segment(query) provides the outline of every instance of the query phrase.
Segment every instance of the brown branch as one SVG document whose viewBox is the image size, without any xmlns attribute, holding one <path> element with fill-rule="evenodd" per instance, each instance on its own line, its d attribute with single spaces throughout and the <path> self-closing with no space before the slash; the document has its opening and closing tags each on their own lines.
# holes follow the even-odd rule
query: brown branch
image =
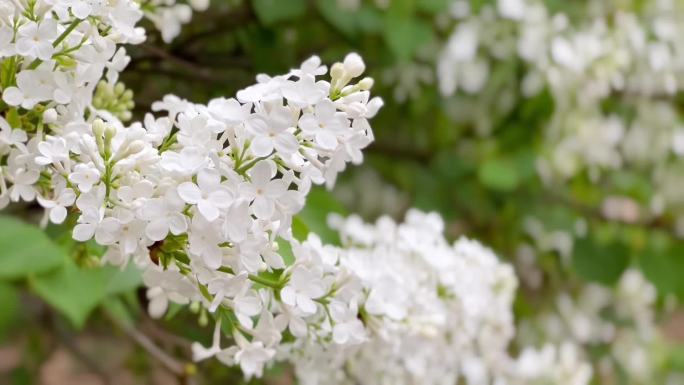
<svg viewBox="0 0 684 385">
<path fill-rule="evenodd" d="M 96 361 L 92 359 L 89 355 L 82 351 L 76 342 L 72 335 L 70 335 L 60 323 L 54 312 L 47 308 L 46 308 L 49 312 L 48 316 L 51 324 L 52 329 L 55 333 L 61 344 L 78 360 L 82 363 L 106 385 L 112 384 L 112 381 L 107 374 L 104 369 L 100 367 Z"/>
<path fill-rule="evenodd" d="M 144 320 L 141 326 L 145 332 L 153 337 L 157 340 L 167 342 L 169 346 L 175 346 L 190 351 L 192 342 L 187 339 L 172 333 L 170 333 L 163 329 L 158 326 L 156 322 L 147 315 L 143 315 Z"/>
<path fill-rule="evenodd" d="M 212 26 L 192 34 L 182 34 L 173 44 L 174 48 L 172 50 L 175 52 L 178 47 L 185 47 L 189 46 L 197 41 L 210 37 L 234 31 L 236 27 L 238 27 L 250 22 L 256 21 L 256 17 L 251 6 L 244 5 L 238 8 L 231 9 L 227 12 L 214 13 L 210 12 L 199 14 L 199 20 L 195 20 L 194 23 L 201 22 L 203 25 L 212 24 Z"/>
<path fill-rule="evenodd" d="M 673 225 L 667 218 L 661 217 L 642 217 L 638 220 L 633 222 L 627 222 L 614 219 L 608 218 L 597 208 L 575 200 L 552 191 L 549 191 L 543 195 L 543 199 L 548 202 L 554 204 L 560 204 L 571 208 L 581 213 L 587 217 L 604 222 L 619 223 L 627 225 L 640 226 L 649 229 L 657 229 L 669 232 L 673 232 Z"/>
<path fill-rule="evenodd" d="M 195 366 L 191 363 L 185 363 L 178 360 L 160 348 L 149 338 L 144 334 L 140 332 L 134 327 L 128 325 L 122 322 L 113 315 L 105 310 L 104 313 L 106 317 L 129 337 L 160 363 L 169 371 L 179 378 L 182 383 L 187 384 L 194 381 L 190 378 L 195 371 Z"/>
<path fill-rule="evenodd" d="M 233 74 L 221 73 L 214 73 L 209 77 L 195 77 L 191 72 L 176 71 L 159 68 L 140 68 L 139 66 L 135 66 L 128 70 L 122 77 L 125 81 L 136 75 L 153 76 L 157 76 L 170 78 L 193 84 L 200 82 L 213 86 L 220 85 L 222 82 L 227 83 L 242 85 L 246 83 L 245 79 L 251 80 L 252 76 L 242 72 Z"/>
<path fill-rule="evenodd" d="M 152 55 L 175 64 L 184 69 L 190 72 L 195 76 L 205 80 L 212 81 L 216 81 L 216 75 L 212 73 L 212 71 L 207 68 L 201 67 L 192 62 L 176 56 L 164 49 L 151 44 L 141 44 L 140 47 Z"/>
<path fill-rule="evenodd" d="M 435 153 L 418 149 L 414 147 L 406 147 L 396 146 L 396 144 L 383 142 L 384 141 L 377 140 L 370 145 L 367 150 L 369 153 L 373 153 L 384 156 L 394 157 L 420 162 L 418 163 L 424 164 L 432 159 Z"/>
</svg>

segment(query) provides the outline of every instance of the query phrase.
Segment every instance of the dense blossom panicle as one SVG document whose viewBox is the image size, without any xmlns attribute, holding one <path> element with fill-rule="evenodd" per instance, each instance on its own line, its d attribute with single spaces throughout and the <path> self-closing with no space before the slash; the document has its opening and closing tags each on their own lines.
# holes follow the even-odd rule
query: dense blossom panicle
<svg viewBox="0 0 684 385">
<path fill-rule="evenodd" d="M 454 0 L 451 7 L 455 27 L 436 60 L 438 86 L 445 97 L 457 95 L 452 114 L 460 120 L 470 120 L 480 135 L 488 135 L 496 126 L 498 120 L 528 101 L 551 99 L 551 116 L 543 122 L 543 148 L 536 165 L 539 176 L 549 185 L 586 173 L 591 180 L 596 181 L 605 174 L 628 167 L 653 170 L 649 177 L 655 189 L 645 210 L 659 216 L 666 207 L 676 207 L 682 202 L 678 186 L 682 185 L 681 167 L 684 130 L 681 125 L 677 96 L 684 86 L 684 64 L 681 15 L 684 10 L 681 3 L 674 1 L 651 1 L 640 8 L 605 0 L 576 5 L 582 17 L 560 11 L 541 0 L 499 0 L 477 7 L 464 0 Z"/>
<path fill-rule="evenodd" d="M 440 215 L 411 209 L 402 224 L 384 216 L 372 224 L 364 223 L 357 215 L 344 218 L 334 215 L 329 218 L 330 224 L 338 233 L 343 244 L 339 247 L 323 246 L 314 234 L 295 249 L 295 266 L 323 260 L 328 272 L 344 276 L 345 285 L 333 284 L 328 296 L 316 302 L 329 312 L 330 324 L 318 329 L 317 337 L 332 335 L 332 341 L 322 344 L 303 337 L 286 346 L 287 356 L 294 364 L 298 380 L 304 384 L 446 384 L 463 383 L 473 385 L 500 384 L 536 384 L 587 385 L 591 379 L 592 368 L 585 360 L 584 351 L 569 341 L 548 344 L 540 348 L 526 347 L 517 359 L 509 354 L 509 345 L 515 334 L 512 306 L 517 283 L 512 267 L 500 261 L 492 251 L 476 241 L 463 237 L 450 244 L 443 235 L 444 223 Z M 325 282 L 326 273 L 318 278 L 309 277 L 309 282 Z"/>
<path fill-rule="evenodd" d="M 290 225 L 313 184 L 332 184 L 348 162 L 362 162 L 361 150 L 373 140 L 370 120 L 382 105 L 380 98 L 370 98 L 371 78 L 359 78 L 366 67 L 358 54 L 349 54 L 328 80 L 320 78 L 328 72 L 317 56 L 306 60 L 301 67 L 279 76 L 258 75 L 257 83 L 239 92 L 236 98 L 218 98 L 202 106 L 171 95 L 156 103 L 142 122 L 123 123 L 131 118 L 132 94 L 115 81 L 130 60 L 121 44 L 136 44 L 145 40 L 145 31 L 136 24 L 147 15 L 161 30 L 165 41 L 177 36 L 179 24 L 189 21 L 190 8 L 205 9 L 208 1 L 191 1 L 189 5 L 167 1 L 140 3 L 126 0 L 114 2 L 36 0 L 27 2 L 3 2 L 0 23 L 0 58 L 3 67 L 2 88 L 3 114 L 0 118 L 0 204 L 35 201 L 46 209 L 44 223 L 64 223 L 73 228 L 72 235 L 77 242 L 93 241 L 107 248 L 102 262 L 123 266 L 132 261 L 144 270 L 150 314 L 162 317 L 170 302 L 197 305 L 215 318 L 218 331 L 211 349 L 195 346 L 196 359 L 214 356 L 227 364 L 239 364 L 246 376 L 261 375 L 264 365 L 273 359 L 279 342 L 290 335 L 308 339 L 328 316 L 340 321 L 333 334 L 338 343 L 358 343 L 365 330 L 355 320 L 359 300 L 346 292 L 348 276 L 337 274 L 336 261 L 317 257 L 318 250 L 307 251 L 292 236 Z M 307 263 L 291 263 L 279 248 L 279 243 L 311 256 Z M 229 324 L 231 347 L 221 350 L 220 323 Z M 322 314 L 321 303 L 333 290 L 339 300 Z"/>
<path fill-rule="evenodd" d="M 544 378 L 556 378 L 565 374 L 548 369 L 532 368 L 532 362 L 535 366 L 540 361 L 563 359 L 563 355 L 572 356 L 574 361 L 594 348 L 602 347 L 608 350 L 607 355 L 597 362 L 595 372 L 596 378 L 612 378 L 622 371 L 636 384 L 646 384 L 651 383 L 659 364 L 657 352 L 662 349 L 663 341 L 656 323 L 655 311 L 656 291 L 654 285 L 648 282 L 639 270 L 631 268 L 625 271 L 614 289 L 595 284 L 589 284 L 581 288 L 580 292 L 563 291 L 558 294 L 551 308 L 539 312 L 535 317 L 521 320 L 516 338 L 520 345 L 537 344 L 543 341 L 548 345 L 539 350 L 527 349 L 518 360 L 517 365 L 529 366 L 526 371 L 545 372 Z M 585 373 L 589 368 L 574 371 L 577 383 L 586 383 L 590 377 L 590 373 Z M 552 347 L 554 343 L 564 347 L 557 351 Z M 569 351 L 564 354 L 562 349 Z"/>
<path fill-rule="evenodd" d="M 345 349 L 336 346 L 308 346 L 293 358 L 299 379 L 305 384 L 340 383 L 378 384 L 382 383 L 405 384 L 430 384 L 457 383 L 460 377 L 473 384 L 482 383 L 502 375 L 509 360 L 505 350 L 514 333 L 513 318 L 511 306 L 516 286 L 516 278 L 510 266 L 499 261 L 493 252 L 475 241 L 462 238 L 451 245 L 443 236 L 444 224 L 438 214 L 409 210 L 404 223 L 399 224 L 387 217 L 380 218 L 375 224 L 366 224 L 356 215 L 345 219 L 335 216 L 330 218 L 331 224 L 339 233 L 342 244 L 340 248 L 322 247 L 331 255 L 326 259 L 337 262 L 337 268 L 346 272 L 348 285 L 353 284 L 345 293 L 359 309 L 358 317 L 341 314 L 337 320 L 333 311 L 332 333 L 335 344 L 345 341 L 360 342 Z"/>
<path fill-rule="evenodd" d="M 360 57 L 352 55 L 354 77 L 344 70 L 329 82 L 315 78 L 327 72 L 316 56 L 310 59 L 300 68 L 276 77 L 259 76 L 259 83 L 238 93 L 238 99 L 215 99 L 207 105 L 195 104 L 170 95 L 152 106 L 156 114 L 127 126 L 111 114 L 84 114 L 79 124 L 46 123 L 40 132 L 8 132 L 14 140 L 7 144 L 9 155 L 2 175 L 5 188 L 0 196 L 13 201 L 38 199 L 53 223 L 64 222 L 68 207 L 75 206 L 73 238 L 82 243 L 91 239 L 108 248 L 103 260 L 121 266 L 132 260 L 143 269 L 152 315 L 161 316 L 171 303 L 200 303 L 219 320 L 232 324 L 235 346 L 198 355 L 201 359 L 216 355 L 223 361 L 239 364 L 247 376 L 262 374 L 263 365 L 272 360 L 283 329 L 289 325 L 293 335 L 308 336 L 324 319 L 319 302 L 346 286 L 344 278 L 331 273 L 338 268 L 327 258 L 313 258 L 317 250 L 307 251 L 312 259 L 287 267 L 277 241 L 293 242 L 297 256 L 306 251 L 291 236 L 291 217 L 301 209 L 312 184 L 331 183 L 347 162 L 360 161 L 360 150 L 372 142 L 372 132 L 367 120 L 375 115 L 382 102 L 369 96 L 368 81 L 349 84 L 359 73 Z M 326 311 L 341 322 L 333 331 L 336 342 L 358 342 L 364 329 L 356 319 L 357 298 L 345 298 Z M 297 127 L 304 114 L 309 114 L 308 123 L 317 126 L 316 134 Z M 327 135 L 325 147 L 317 144 L 316 136 Z M 326 110 L 320 121 L 313 112 Z"/>
<path fill-rule="evenodd" d="M 119 74 L 131 60 L 122 44 L 139 44 L 146 39 L 146 31 L 137 24 L 145 17 L 150 19 L 161 29 L 164 40 L 169 41 L 178 34 L 181 24 L 190 20 L 192 9 L 201 10 L 206 8 L 208 1 L 191 1 L 189 5 L 172 0 L 139 2 L 134 0 L 124 0 L 109 2 L 87 0 L 64 1 L 32 0 L 28 1 L 4 1 L 0 6 L 0 58 L 3 62 L 4 71 L 14 75 L 2 80 L 2 101 L 11 107 L 32 110 L 34 119 L 40 115 L 42 123 L 54 124 L 62 135 L 73 132 L 84 123 L 83 119 L 98 116 L 106 120 L 112 115 L 124 120 L 130 119 L 132 106 L 132 92 L 125 90 L 124 84 L 117 84 Z"/>
</svg>

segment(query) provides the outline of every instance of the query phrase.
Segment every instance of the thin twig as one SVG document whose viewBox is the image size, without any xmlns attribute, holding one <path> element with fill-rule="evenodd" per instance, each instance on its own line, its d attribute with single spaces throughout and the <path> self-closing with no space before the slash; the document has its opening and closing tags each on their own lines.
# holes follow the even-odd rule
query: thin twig
<svg viewBox="0 0 684 385">
<path fill-rule="evenodd" d="M 179 378 L 183 383 L 187 383 L 187 380 L 192 371 L 192 365 L 184 363 L 176 359 L 160 348 L 149 338 L 135 328 L 122 322 L 113 315 L 105 311 L 105 315 L 120 329 L 159 362 L 168 370 Z"/>
<path fill-rule="evenodd" d="M 57 318 L 54 314 L 50 313 L 50 321 L 52 325 L 52 328 L 63 346 L 77 359 L 81 362 L 92 372 L 106 385 L 112 384 L 111 380 L 103 368 L 100 367 L 97 362 L 84 352 L 80 348 L 73 337 L 61 326 Z"/>
<path fill-rule="evenodd" d="M 201 25 L 212 25 L 209 27 L 191 34 L 183 35 L 173 43 L 174 51 L 179 47 L 186 47 L 195 42 L 226 33 L 232 33 L 239 27 L 256 20 L 256 17 L 251 6 L 244 6 L 237 8 L 233 8 L 225 12 L 215 14 L 207 13 L 201 14 Z"/>
<path fill-rule="evenodd" d="M 162 329 L 158 327 L 156 323 L 149 317 L 145 316 L 145 321 L 141 324 L 145 331 L 158 340 L 162 341 L 167 342 L 171 345 L 184 349 L 189 350 L 191 347 L 191 341 L 177 335 L 169 333 Z"/>
<path fill-rule="evenodd" d="M 230 71 L 232 74 L 225 71 L 212 73 L 212 77 L 195 77 L 192 73 L 179 70 L 172 70 L 179 67 L 170 67 L 174 69 L 152 68 L 143 68 L 139 65 L 149 60 L 139 60 L 132 62 L 136 64 L 126 71 L 126 76 L 129 78 L 134 75 L 157 76 L 162 76 L 171 78 L 182 81 L 186 83 L 196 83 L 199 81 L 208 84 L 216 85 L 217 82 L 232 83 L 238 82 L 238 86 L 243 86 L 247 79 L 251 79 L 251 78 L 246 71 Z"/>
<path fill-rule="evenodd" d="M 214 79 L 215 81 L 215 75 L 207 68 L 199 66 L 192 62 L 176 56 L 162 48 L 149 44 L 141 44 L 140 47 L 149 53 L 162 59 L 172 62 L 194 74 L 194 75 L 207 80 Z"/>
</svg>

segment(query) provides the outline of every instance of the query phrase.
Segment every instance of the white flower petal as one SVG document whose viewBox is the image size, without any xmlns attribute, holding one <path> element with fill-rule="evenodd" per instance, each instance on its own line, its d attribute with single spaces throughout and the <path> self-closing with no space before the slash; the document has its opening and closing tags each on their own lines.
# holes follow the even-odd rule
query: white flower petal
<svg viewBox="0 0 684 385">
<path fill-rule="evenodd" d="M 180 197 L 186 202 L 192 204 L 197 204 L 202 198 L 202 193 L 200 189 L 193 183 L 189 182 L 184 182 L 178 186 L 177 191 Z"/>
</svg>

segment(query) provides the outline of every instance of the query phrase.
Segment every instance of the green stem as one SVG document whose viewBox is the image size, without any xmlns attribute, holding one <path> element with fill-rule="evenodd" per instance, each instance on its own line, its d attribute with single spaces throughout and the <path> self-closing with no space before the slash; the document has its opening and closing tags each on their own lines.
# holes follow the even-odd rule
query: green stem
<svg viewBox="0 0 684 385">
<path fill-rule="evenodd" d="M 105 184 L 106 189 L 105 200 L 108 200 L 110 195 L 112 182 L 112 171 L 114 163 L 115 162 L 107 161 L 106 165 L 105 166 L 105 173 L 103 177 L 103 181 Z"/>
<path fill-rule="evenodd" d="M 258 283 L 264 286 L 270 287 L 274 289 L 280 290 L 282 287 L 280 283 L 276 282 L 257 276 L 258 275 L 249 274 L 248 277 L 252 282 Z"/>
<path fill-rule="evenodd" d="M 52 45 L 56 48 L 61 42 L 65 40 L 68 35 L 84 20 L 78 18 L 73 21 L 72 22 L 62 34 L 54 41 Z"/>
<path fill-rule="evenodd" d="M 280 290 L 286 283 L 286 281 L 278 281 L 278 282 L 252 274 L 248 274 L 248 279 L 255 283 L 261 284 L 261 285 L 273 288 L 273 289 Z M 234 271 L 229 267 L 225 266 L 221 266 L 218 270 L 222 272 L 230 274 L 235 275 Z"/>
<path fill-rule="evenodd" d="M 258 162 L 262 160 L 268 159 L 273 153 L 266 156 L 255 158 L 246 163 L 241 167 L 240 167 L 235 171 L 239 174 L 244 175 L 244 173 L 250 169 Z"/>
<path fill-rule="evenodd" d="M 161 145 L 160 144 L 159 152 L 160 154 L 170 149 L 170 147 L 177 143 L 177 132 L 174 132 L 174 133 L 165 138 Z"/>
<path fill-rule="evenodd" d="M 65 30 L 51 45 L 56 48 L 60 44 L 64 41 L 69 34 L 82 22 L 82 19 L 75 19 Z M 29 65 L 28 69 L 32 70 L 38 67 L 42 63 L 42 59 L 36 59 Z"/>
</svg>

